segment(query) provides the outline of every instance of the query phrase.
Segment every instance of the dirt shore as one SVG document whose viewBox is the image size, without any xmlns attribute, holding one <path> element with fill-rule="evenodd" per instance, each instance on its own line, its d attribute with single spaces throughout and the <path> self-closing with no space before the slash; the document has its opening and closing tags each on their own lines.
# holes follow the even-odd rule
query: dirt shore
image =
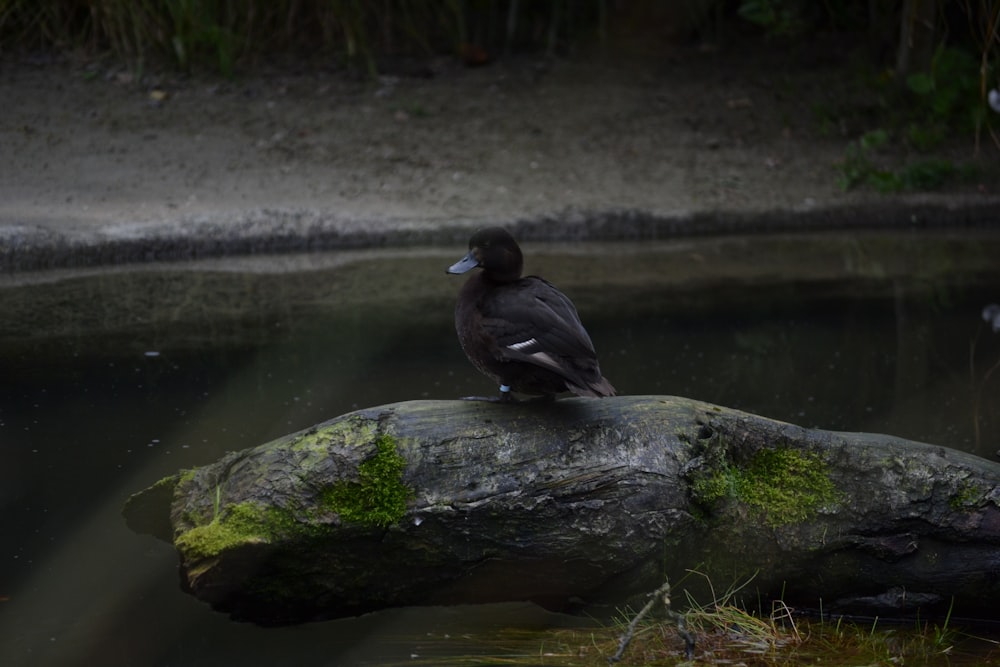
<svg viewBox="0 0 1000 667">
<path fill-rule="evenodd" d="M 472 69 L 444 60 L 420 68 L 420 77 L 401 72 L 372 81 L 355 81 L 335 70 L 278 68 L 234 81 L 162 74 L 138 84 L 124 71 L 70 63 L 0 63 L 0 96 L 7 102 L 0 126 L 0 267 L 10 270 L 126 262 L 272 250 L 453 241 L 482 223 L 518 224 L 531 235 L 604 236 L 673 233 L 815 222 L 827 226 L 854 222 L 902 224 L 956 216 L 957 222 L 986 223 L 1000 219 L 1000 190 L 996 150 L 987 144 L 977 161 L 987 166 L 980 181 L 929 194 L 883 195 L 863 189 L 844 191 L 837 182 L 847 143 L 864 130 L 864 93 L 842 62 L 791 66 L 792 57 L 781 52 L 723 53 L 691 47 L 638 63 L 516 59 Z M 948 159 L 973 160 L 972 140 L 957 137 L 941 151 Z"/>
</svg>

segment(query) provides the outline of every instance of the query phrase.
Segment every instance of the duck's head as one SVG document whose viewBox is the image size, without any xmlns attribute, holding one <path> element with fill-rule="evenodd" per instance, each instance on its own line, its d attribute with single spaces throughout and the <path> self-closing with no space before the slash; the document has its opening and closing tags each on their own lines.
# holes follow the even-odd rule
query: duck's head
<svg viewBox="0 0 1000 667">
<path fill-rule="evenodd" d="M 516 280 L 520 277 L 523 265 L 522 252 L 514 239 L 504 228 L 492 227 L 477 231 L 469 241 L 469 252 L 460 260 L 447 269 L 448 274 L 461 274 L 475 268 L 482 268 L 489 278 L 498 282 L 508 282 Z"/>
</svg>

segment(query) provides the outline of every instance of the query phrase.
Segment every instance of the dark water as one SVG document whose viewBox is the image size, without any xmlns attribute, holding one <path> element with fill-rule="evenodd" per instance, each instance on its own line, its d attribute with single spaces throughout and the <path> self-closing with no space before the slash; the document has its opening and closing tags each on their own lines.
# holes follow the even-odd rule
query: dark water
<svg viewBox="0 0 1000 667">
<path fill-rule="evenodd" d="M 296 628 L 264 629 L 232 623 L 178 590 L 173 548 L 127 530 L 119 512 L 126 496 L 179 469 L 213 462 L 226 451 L 249 447 L 360 407 L 402 400 L 492 393 L 495 389 L 465 361 L 454 337 L 450 312 L 462 279 L 443 275 L 462 248 L 353 253 L 163 267 L 85 275 L 13 276 L 0 289 L 0 587 L 0 664 L 146 665 L 291 664 L 314 665 L 379 664 L 420 655 L 477 653 L 474 644 L 433 640 L 505 627 L 545 627 L 573 621 L 521 604 L 444 611 L 404 610 Z M 984 305 L 1000 302 L 1000 233 L 987 230 L 898 235 L 745 238 L 599 246 L 529 246 L 528 269 L 554 281 L 573 297 L 601 355 L 603 371 L 623 394 L 683 394 L 811 427 L 885 432 L 995 457 L 1000 445 L 1000 337 L 980 317 Z"/>
</svg>

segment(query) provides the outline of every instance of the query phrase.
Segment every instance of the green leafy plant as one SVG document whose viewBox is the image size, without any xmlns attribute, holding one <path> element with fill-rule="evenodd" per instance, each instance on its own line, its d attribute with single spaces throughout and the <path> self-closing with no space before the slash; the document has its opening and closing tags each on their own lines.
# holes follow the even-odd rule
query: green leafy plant
<svg viewBox="0 0 1000 667">
<path fill-rule="evenodd" d="M 942 44 L 936 50 L 930 71 L 910 74 L 906 80 L 907 88 L 916 96 L 918 113 L 929 123 L 936 122 L 971 130 L 974 126 L 976 116 L 984 111 L 983 101 L 979 95 L 980 83 L 979 62 L 969 51 L 953 47 L 946 47 Z"/>
<path fill-rule="evenodd" d="M 805 26 L 798 3 L 787 0 L 743 0 L 738 9 L 738 14 L 744 19 L 762 28 L 771 36 L 787 36 L 800 34 Z"/>
<path fill-rule="evenodd" d="M 861 186 L 870 187 L 881 193 L 890 193 L 904 191 L 926 191 L 941 188 L 951 183 L 969 180 L 979 173 L 973 165 L 958 165 L 949 160 L 940 158 L 926 158 L 894 168 L 883 166 L 891 161 L 887 158 L 883 159 L 882 151 L 891 145 L 889 132 L 882 128 L 864 133 L 859 139 L 848 144 L 844 159 L 837 165 L 839 170 L 838 183 L 842 189 L 847 190 Z"/>
<path fill-rule="evenodd" d="M 869 187 L 879 192 L 926 191 L 969 180 L 978 174 L 978 168 L 941 157 L 916 157 L 939 149 L 949 139 L 959 135 L 974 136 L 977 154 L 982 127 L 989 127 L 986 83 L 992 40 L 1000 41 L 1000 35 L 995 34 L 981 45 L 982 56 L 978 57 L 968 48 L 940 43 L 934 53 L 928 70 L 909 74 L 902 88 L 890 77 L 879 78 L 876 89 L 881 99 L 876 118 L 877 128 L 867 131 L 847 146 L 843 160 L 838 164 L 841 188 Z"/>
</svg>

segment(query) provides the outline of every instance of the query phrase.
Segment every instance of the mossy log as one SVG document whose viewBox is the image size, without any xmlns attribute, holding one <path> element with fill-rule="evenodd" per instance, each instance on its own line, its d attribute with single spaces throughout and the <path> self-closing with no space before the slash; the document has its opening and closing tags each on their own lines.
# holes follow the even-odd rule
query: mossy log
<svg viewBox="0 0 1000 667">
<path fill-rule="evenodd" d="M 194 595 L 236 618 L 264 624 L 283 624 L 349 615 L 400 605 L 464 603 L 530 599 L 553 609 L 581 603 L 618 603 L 669 578 L 676 589 L 703 595 L 707 580 L 719 591 L 752 580 L 742 591 L 754 601 L 771 596 L 831 611 L 933 616 L 949 609 L 966 616 L 994 615 L 1000 587 L 1000 465 L 956 450 L 880 435 L 808 429 L 693 400 L 662 396 L 632 396 L 516 405 L 466 401 L 412 401 L 364 409 L 163 480 L 130 498 L 124 511 L 130 528 L 169 540 L 179 551 L 183 586 Z"/>
</svg>

